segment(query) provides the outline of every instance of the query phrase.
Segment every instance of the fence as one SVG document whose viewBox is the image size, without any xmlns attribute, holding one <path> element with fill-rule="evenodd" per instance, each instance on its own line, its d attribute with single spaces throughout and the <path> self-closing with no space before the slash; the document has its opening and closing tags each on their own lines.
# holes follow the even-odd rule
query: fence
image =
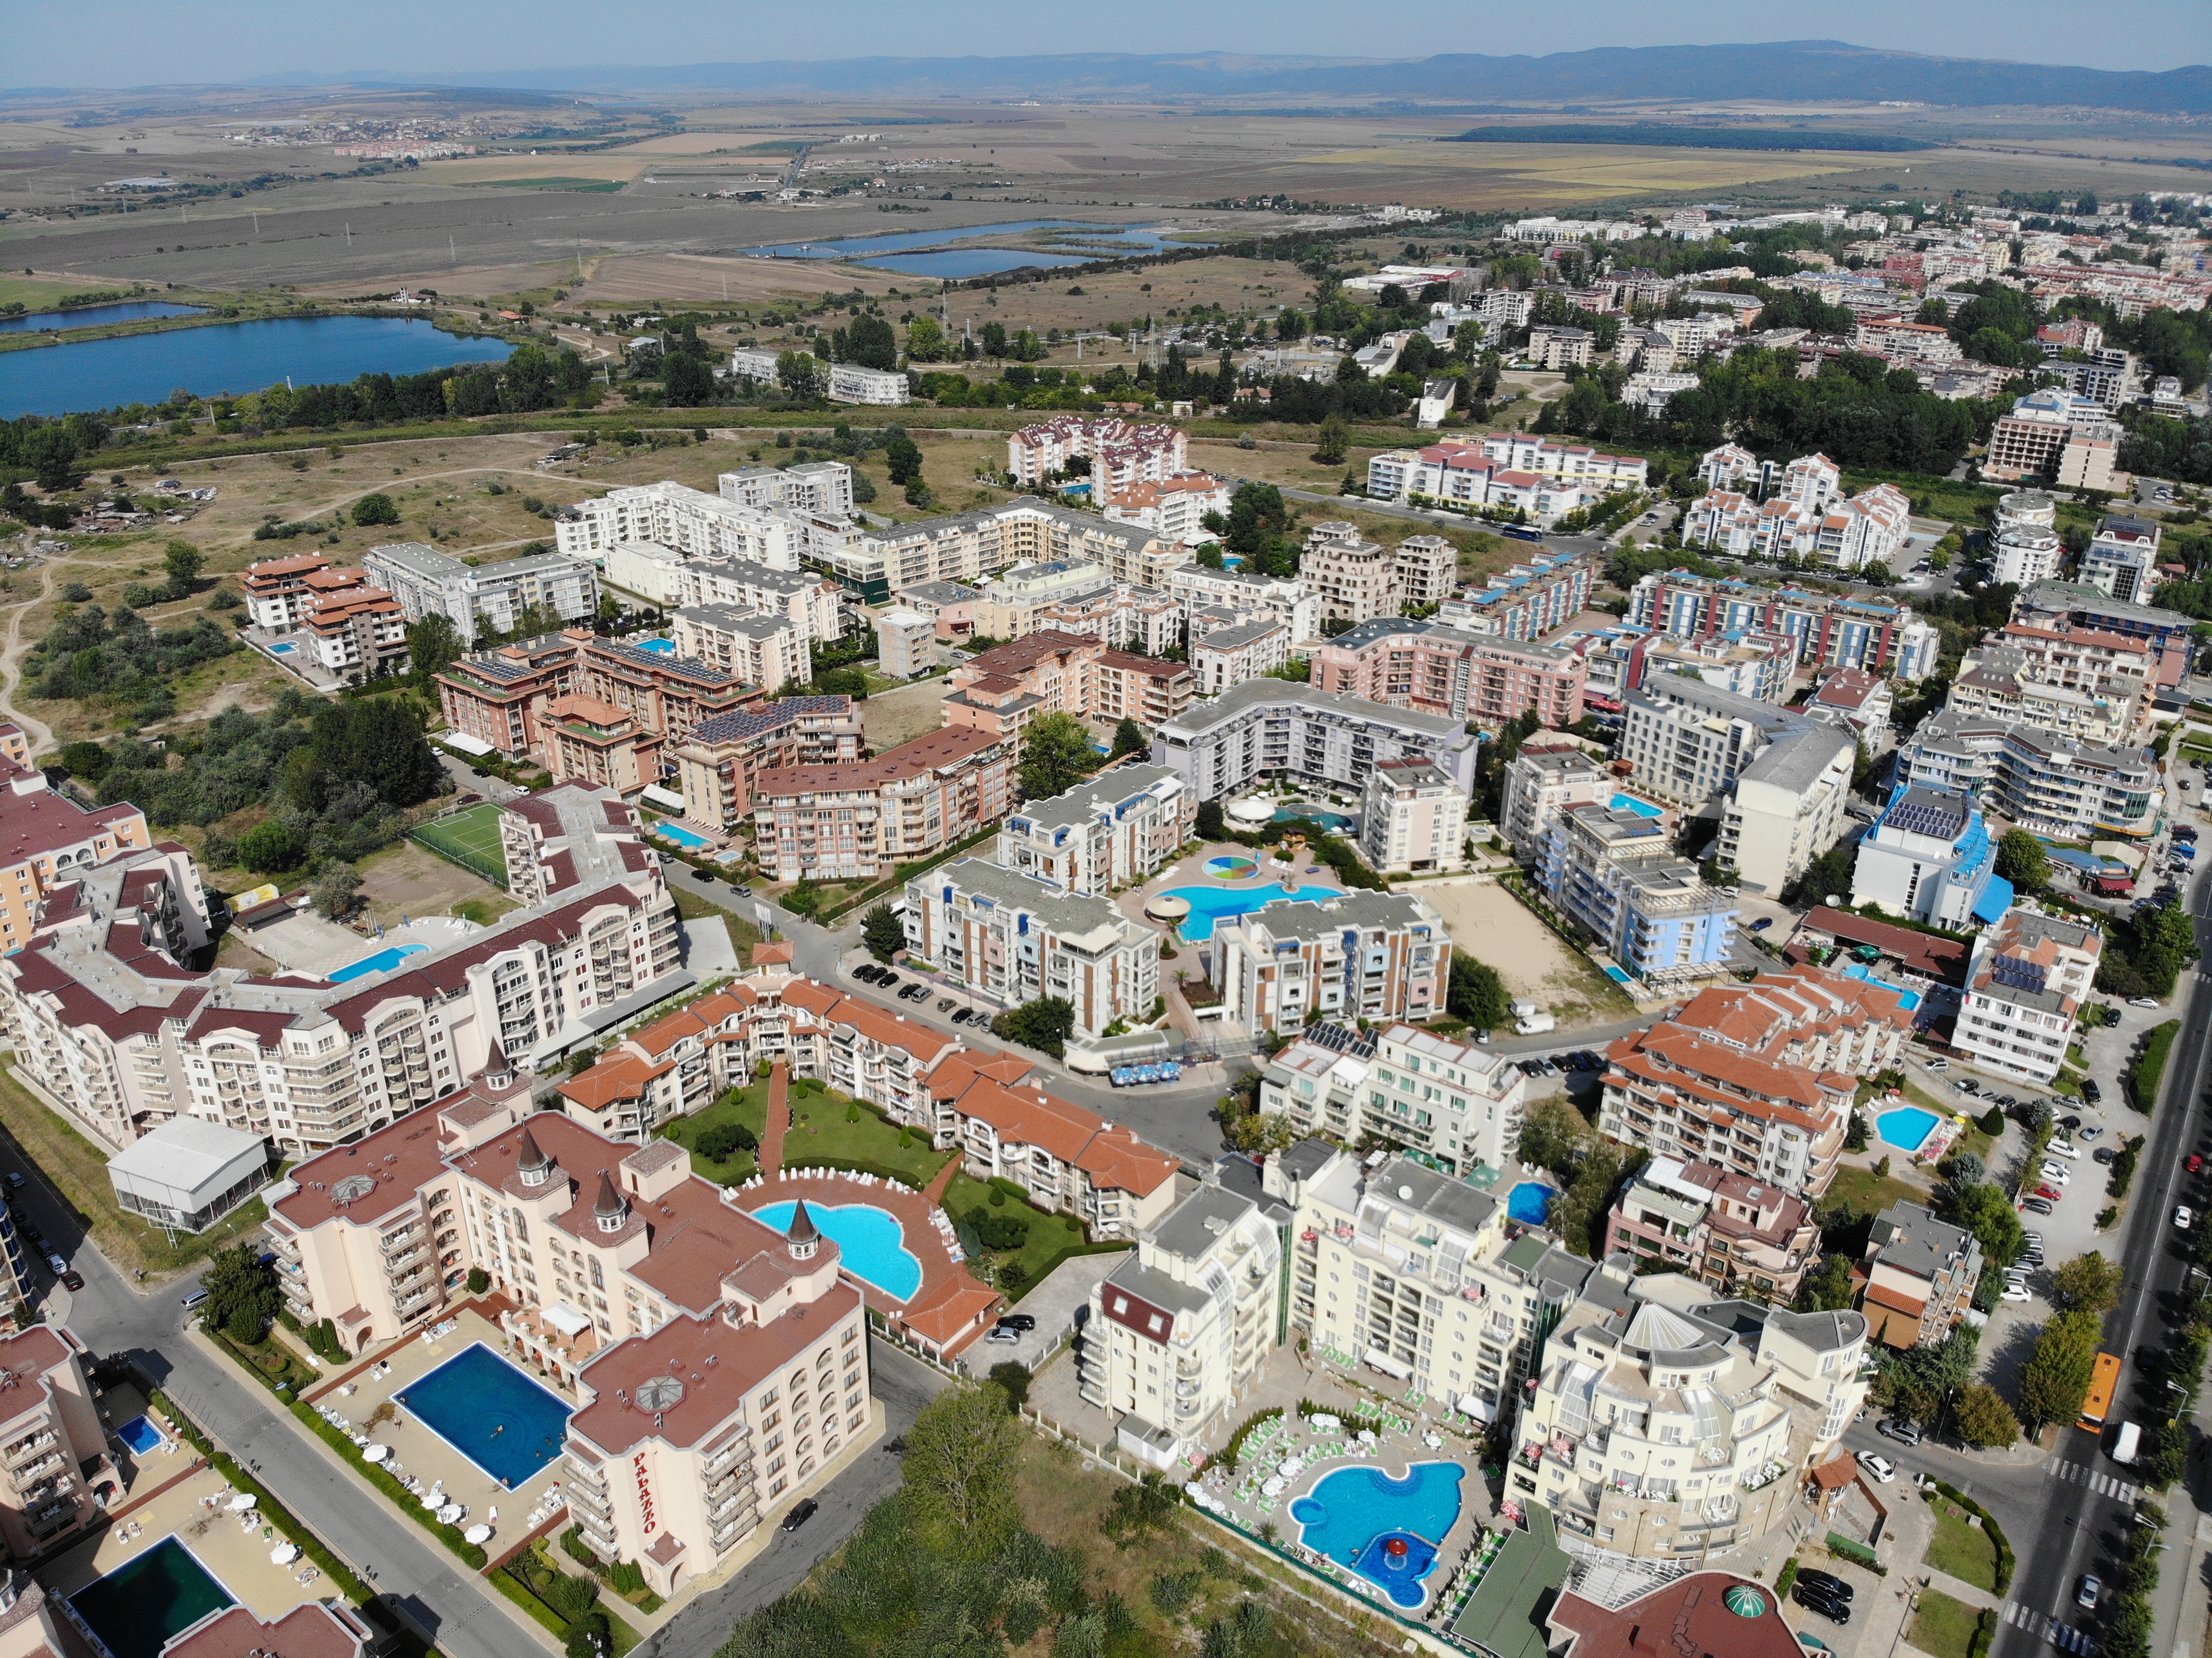
<svg viewBox="0 0 2212 1658">
<path fill-rule="evenodd" d="M 496 852 L 499 844 L 495 832 L 492 842 L 495 855 L 488 856 L 455 832 L 460 819 L 486 813 L 487 805 L 481 804 L 448 811 L 407 829 L 405 838 L 422 845 L 434 854 L 505 890 L 508 883 L 503 853 Z"/>
</svg>

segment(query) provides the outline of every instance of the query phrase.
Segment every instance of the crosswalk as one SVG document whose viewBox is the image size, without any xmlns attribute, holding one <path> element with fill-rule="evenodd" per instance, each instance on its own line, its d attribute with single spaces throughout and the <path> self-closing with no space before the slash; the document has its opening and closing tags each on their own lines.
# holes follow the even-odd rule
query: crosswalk
<svg viewBox="0 0 2212 1658">
<path fill-rule="evenodd" d="M 2045 1464 L 2045 1472 L 2047 1477 L 2081 1485 L 2119 1503 L 2133 1503 L 2141 1493 L 2140 1486 L 2090 1469 L 2081 1465 L 2054 1460 Z"/>
<path fill-rule="evenodd" d="M 2093 1638 L 2045 1612 L 2009 1600 L 2002 1604 L 1999 1612 L 2001 1621 L 2010 1627 L 2023 1630 L 2039 1640 L 2047 1641 L 2062 1650 L 2087 1658 L 2095 1650 Z"/>
</svg>

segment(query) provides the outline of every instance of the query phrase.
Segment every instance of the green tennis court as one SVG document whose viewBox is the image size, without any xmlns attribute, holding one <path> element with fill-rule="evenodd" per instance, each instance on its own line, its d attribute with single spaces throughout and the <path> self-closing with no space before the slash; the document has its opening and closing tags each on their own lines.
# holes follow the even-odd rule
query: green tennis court
<svg viewBox="0 0 2212 1658">
<path fill-rule="evenodd" d="M 410 832 L 411 837 L 458 865 L 505 887 L 507 874 L 499 828 L 501 808 L 495 803 L 489 802 L 420 826 Z"/>
</svg>

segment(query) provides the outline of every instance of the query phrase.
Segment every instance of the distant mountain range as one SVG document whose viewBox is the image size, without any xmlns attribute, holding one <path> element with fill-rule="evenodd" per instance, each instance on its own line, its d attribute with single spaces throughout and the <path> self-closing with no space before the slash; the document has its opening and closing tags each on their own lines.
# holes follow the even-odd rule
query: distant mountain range
<svg viewBox="0 0 2212 1658">
<path fill-rule="evenodd" d="M 2073 105 L 2158 113 L 2212 113 L 2212 66 L 2192 65 L 2160 72 L 2125 71 L 1926 56 L 1826 40 L 1732 46 L 1605 48 L 1535 57 L 1449 54 L 1403 60 L 1227 54 L 1114 54 L 927 58 L 879 58 L 623 68 L 605 66 L 423 75 L 386 73 L 263 77 L 256 86 L 378 84 L 660 94 L 695 89 L 787 94 L 1006 97 L 1376 97 L 1532 102 L 1756 97 L 1791 101 L 1893 100 L 1954 105 Z"/>
</svg>

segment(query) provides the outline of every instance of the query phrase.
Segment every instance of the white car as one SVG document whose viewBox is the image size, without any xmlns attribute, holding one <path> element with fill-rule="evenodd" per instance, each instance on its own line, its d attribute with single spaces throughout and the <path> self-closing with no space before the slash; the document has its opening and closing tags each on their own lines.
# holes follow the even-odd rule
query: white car
<svg viewBox="0 0 2212 1658">
<path fill-rule="evenodd" d="M 2129 1005 L 2139 1007 L 2155 1008 L 2161 1005 L 2157 998 L 2143 996 L 2130 999 Z"/>
<path fill-rule="evenodd" d="M 1942 1072 L 1949 1070 L 1949 1061 L 1946 1059 L 1939 1057 L 1929 1060 L 1926 1062 L 1925 1068 L 1932 1072 Z"/>
<path fill-rule="evenodd" d="M 1856 1456 L 1860 1466 L 1880 1483 L 1891 1483 L 1894 1479 L 1896 1472 L 1895 1466 L 1883 1456 L 1869 1452 L 1859 1452 Z"/>
<path fill-rule="evenodd" d="M 2048 1154 L 2070 1160 L 2077 1160 L 2081 1155 L 2078 1148 L 2070 1143 L 2061 1139 L 2053 1139 L 2045 1148 Z"/>
<path fill-rule="evenodd" d="M 2039 1172 L 2044 1181 L 2063 1188 L 2070 1183 L 2070 1172 L 2063 1163 L 2045 1161 L 2042 1165 Z"/>
<path fill-rule="evenodd" d="M 2194 1218 L 2193 1212 L 2188 1206 L 2183 1205 L 2176 1207 L 2173 1217 L 2173 1224 L 2177 1230 L 2186 1231 L 2192 1228 Z"/>
<path fill-rule="evenodd" d="M 2023 1281 L 2013 1280 L 2008 1282 L 2001 1294 L 2001 1300 L 2008 1303 L 2024 1303 L 2032 1300 L 2032 1294 Z"/>
</svg>

